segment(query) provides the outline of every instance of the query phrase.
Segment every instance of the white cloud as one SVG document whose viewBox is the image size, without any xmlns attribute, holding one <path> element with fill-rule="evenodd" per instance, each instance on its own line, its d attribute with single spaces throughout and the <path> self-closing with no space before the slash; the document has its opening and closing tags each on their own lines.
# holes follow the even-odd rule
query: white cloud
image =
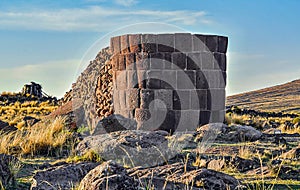
<svg viewBox="0 0 300 190">
<path fill-rule="evenodd" d="M 60 97 L 70 88 L 71 84 L 75 81 L 75 77 L 77 70 L 78 66 L 80 62 L 79 60 L 66 60 L 64 61 L 57 61 L 49 62 L 41 64 L 33 65 L 25 65 L 20 67 L 0 69 L 0 75 L 2 79 L 0 82 L 0 91 L 11 91 L 18 92 L 26 82 L 27 83 L 34 81 L 41 83 L 46 93 L 50 95 L 56 95 Z"/>
<path fill-rule="evenodd" d="M 23 10 L 0 12 L 0 28 L 5 29 L 39 30 L 68 31 L 96 31 L 107 32 L 122 26 L 143 22 L 162 22 L 172 24 L 184 25 L 209 24 L 213 22 L 206 17 L 206 12 L 202 11 L 192 11 L 188 10 L 172 11 L 142 10 L 131 11 L 119 9 L 112 9 L 99 6 L 91 6 L 93 7 L 68 9 L 50 10 L 37 10 L 27 11 Z M 121 2 L 131 4 L 136 1 L 132 0 L 118 0 Z"/>
<path fill-rule="evenodd" d="M 135 0 L 115 0 L 116 3 L 120 5 L 127 6 L 131 6 L 137 3 L 139 1 Z"/>
</svg>

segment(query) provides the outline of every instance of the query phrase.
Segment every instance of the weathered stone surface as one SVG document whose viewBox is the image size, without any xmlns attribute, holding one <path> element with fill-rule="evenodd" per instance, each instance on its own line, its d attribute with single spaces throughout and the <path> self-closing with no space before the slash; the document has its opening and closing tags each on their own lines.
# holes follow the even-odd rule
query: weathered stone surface
<svg viewBox="0 0 300 190">
<path fill-rule="evenodd" d="M 218 52 L 222 53 L 226 53 L 227 52 L 228 42 L 228 37 L 220 36 L 218 38 Z"/>
<path fill-rule="evenodd" d="M 180 70 L 176 72 L 177 78 L 176 83 L 177 81 L 177 89 L 196 89 L 196 72 L 191 70 L 185 71 Z"/>
<path fill-rule="evenodd" d="M 130 33 L 129 38 L 130 52 L 136 53 L 134 52 L 140 52 L 141 50 L 141 34 L 131 34 Z"/>
<path fill-rule="evenodd" d="M 186 69 L 186 59 L 187 61 L 186 55 L 185 53 L 177 52 L 176 53 L 172 53 L 172 69 L 181 70 L 179 69 L 183 70 Z"/>
<path fill-rule="evenodd" d="M 115 36 L 117 37 L 112 37 L 110 42 L 110 46 L 112 50 L 112 53 L 115 54 L 119 53 L 121 51 L 120 42 L 120 36 Z"/>
<path fill-rule="evenodd" d="M 190 105 L 191 109 L 196 110 L 207 110 L 207 90 L 191 90 L 190 92 L 191 96 Z"/>
<path fill-rule="evenodd" d="M 213 54 L 214 56 L 214 69 L 220 70 L 222 71 L 226 71 L 226 64 L 227 66 L 226 62 L 227 61 L 226 59 L 226 55 L 221 53 L 215 53 Z"/>
<path fill-rule="evenodd" d="M 201 52 L 206 51 L 208 51 L 208 49 L 206 45 L 206 36 L 204 35 L 198 34 L 194 34 L 193 36 L 192 34 L 193 46 L 193 51 Z"/>
<path fill-rule="evenodd" d="M 250 126 L 246 126 L 236 125 L 228 127 L 227 125 L 219 123 L 214 123 L 216 124 L 209 124 L 201 127 L 197 129 L 197 138 L 200 139 L 208 132 L 212 132 L 217 135 L 216 140 L 220 141 L 233 142 L 254 141 L 258 140 L 262 137 L 262 133 L 259 131 Z"/>
<path fill-rule="evenodd" d="M 140 107 L 144 109 L 149 109 L 149 106 L 152 101 L 154 101 L 154 90 L 146 89 L 142 89 L 140 92 L 140 97 L 141 97 L 140 101 L 141 99 Z"/>
<path fill-rule="evenodd" d="M 225 167 L 225 163 L 226 164 L 224 159 L 221 159 L 217 160 L 212 160 L 208 163 L 207 168 L 208 169 L 214 170 L 216 171 L 220 171 Z"/>
<path fill-rule="evenodd" d="M 172 101 L 173 95 L 173 91 L 171 90 L 162 89 L 160 90 L 155 90 L 154 92 L 154 96 L 155 100 L 156 100 L 154 108 L 157 109 L 173 109 L 173 99 Z M 156 101 L 158 100 L 160 100 L 161 101 Z"/>
<path fill-rule="evenodd" d="M 158 52 L 174 52 L 174 35 L 172 34 L 161 34 L 157 35 L 157 42 L 158 48 Z"/>
<path fill-rule="evenodd" d="M 136 128 L 136 123 L 134 120 L 126 118 L 121 115 L 115 114 L 113 114 L 99 121 L 93 133 L 93 135 L 97 135 L 101 134 L 108 133 L 125 130 L 135 130 Z"/>
<path fill-rule="evenodd" d="M 139 185 L 138 180 L 133 179 L 135 178 L 129 176 L 127 172 L 123 167 L 112 161 L 108 161 L 103 163 L 92 170 L 84 177 L 80 183 L 78 190 L 101 190 L 103 189 L 116 190 L 126 189 L 127 190 L 138 190 L 142 188 Z"/>
<path fill-rule="evenodd" d="M 78 145 L 76 149 L 78 154 L 83 154 L 90 150 L 92 150 L 99 154 L 103 159 L 108 160 L 113 160 L 123 165 L 125 164 L 129 166 L 140 166 L 145 167 L 154 166 L 162 163 L 167 159 L 173 156 L 172 149 L 169 150 L 167 137 L 168 133 L 164 131 L 155 131 L 155 132 L 136 130 L 131 130 L 129 131 L 119 131 L 107 134 L 104 134 L 86 137 Z"/>
<path fill-rule="evenodd" d="M 149 52 L 147 53 L 157 52 L 157 35 L 151 34 L 143 34 L 142 37 L 142 48 L 143 52 Z"/>
<path fill-rule="evenodd" d="M 176 90 L 175 92 L 174 90 L 173 97 L 173 109 L 176 110 L 187 110 L 191 108 L 190 106 L 191 104 L 191 91 L 187 90 Z"/>
<path fill-rule="evenodd" d="M 201 53 L 197 53 L 199 52 L 195 53 L 188 53 L 187 58 L 187 70 L 200 70 L 202 68 Z"/>
<path fill-rule="evenodd" d="M 126 99 L 127 103 L 126 104 L 128 109 L 132 109 L 139 108 L 140 106 L 140 96 L 139 96 L 140 94 L 139 89 L 135 88 L 136 89 L 132 89 L 126 90 Z"/>
<path fill-rule="evenodd" d="M 31 189 L 34 190 L 41 190 L 39 189 L 47 190 L 66 189 L 70 189 L 75 187 L 76 183 L 79 183 L 89 171 L 95 168 L 95 167 L 100 164 L 94 163 L 81 163 L 77 164 L 69 164 L 56 167 L 54 167 L 47 169 L 46 170 L 37 172 L 33 177 L 33 184 L 31 185 Z"/>
<path fill-rule="evenodd" d="M 175 36 L 175 50 L 181 52 L 191 52 L 192 50 L 192 35 L 189 33 L 176 33 Z"/>
<path fill-rule="evenodd" d="M 124 53 L 129 53 L 130 51 L 129 44 L 128 35 L 122 35 L 121 37 L 120 35 L 120 40 L 121 52 Z"/>
<path fill-rule="evenodd" d="M 218 36 L 214 35 L 207 35 L 206 38 L 206 45 L 210 52 L 217 52 L 218 50 Z"/>
</svg>

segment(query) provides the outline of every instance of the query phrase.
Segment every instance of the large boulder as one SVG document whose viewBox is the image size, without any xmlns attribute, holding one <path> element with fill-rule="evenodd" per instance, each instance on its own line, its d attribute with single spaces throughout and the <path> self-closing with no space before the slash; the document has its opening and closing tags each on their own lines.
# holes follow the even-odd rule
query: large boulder
<svg viewBox="0 0 300 190">
<path fill-rule="evenodd" d="M 33 177 L 33 182 L 31 188 L 33 190 L 41 190 L 39 189 L 48 190 L 65 189 L 69 189 L 74 188 L 76 184 L 80 182 L 88 172 L 100 164 L 96 163 L 84 162 L 85 163 L 63 165 L 46 169 L 47 170 L 37 172 Z"/>
<path fill-rule="evenodd" d="M 89 136 L 85 138 L 78 144 L 76 149 L 78 154 L 82 155 L 91 150 L 97 153 L 106 160 L 113 160 L 120 164 L 131 166 L 140 166 L 145 167 L 154 166 L 160 164 L 164 162 L 174 155 L 178 148 L 181 148 L 177 145 L 170 147 L 170 141 L 167 132 L 163 131 L 150 131 L 128 130 L 126 131 L 118 131 L 107 134 Z"/>
<path fill-rule="evenodd" d="M 208 124 L 201 127 L 197 129 L 196 136 L 198 140 L 205 138 L 209 138 L 206 136 L 210 136 L 210 138 L 214 137 L 215 140 L 220 141 L 233 142 L 254 141 L 258 140 L 262 137 L 262 133 L 254 128 L 250 126 L 246 126 L 236 125 L 230 126 L 230 127 L 224 124 L 216 123 L 211 123 L 213 124 Z"/>
<path fill-rule="evenodd" d="M 100 165 L 89 172 L 83 179 L 80 183 L 79 190 L 100 190 L 104 189 L 115 190 L 119 190 L 123 189 L 130 190 L 136 190 L 140 189 L 138 181 L 128 175 L 127 171 L 123 167 L 112 161 L 108 161 Z"/>
<path fill-rule="evenodd" d="M 11 168 L 19 162 L 15 157 L 9 155 L 1 154 L 0 155 L 0 183 L 5 187 L 13 186 L 15 183 L 15 177 L 12 171 L 11 172 Z"/>
</svg>

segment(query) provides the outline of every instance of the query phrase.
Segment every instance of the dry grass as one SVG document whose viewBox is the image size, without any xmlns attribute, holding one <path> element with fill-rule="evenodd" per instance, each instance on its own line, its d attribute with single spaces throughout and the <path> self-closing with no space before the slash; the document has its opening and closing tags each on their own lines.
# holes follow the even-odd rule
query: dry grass
<svg viewBox="0 0 300 190">
<path fill-rule="evenodd" d="M 6 134 L 1 134 L 2 138 L 0 140 L 0 153 L 10 154 L 25 155 L 29 155 L 29 154 L 33 155 L 43 153 L 43 154 L 48 153 L 53 150 L 58 150 L 62 148 L 71 137 L 72 134 L 69 131 L 65 130 L 65 117 L 58 117 L 52 121 L 40 123 L 32 127 L 25 131 L 17 131 Z"/>
</svg>

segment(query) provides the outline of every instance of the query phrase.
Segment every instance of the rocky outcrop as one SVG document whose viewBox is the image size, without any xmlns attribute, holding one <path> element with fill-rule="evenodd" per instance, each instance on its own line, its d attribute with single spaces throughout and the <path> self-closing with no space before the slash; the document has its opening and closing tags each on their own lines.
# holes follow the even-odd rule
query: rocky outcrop
<svg viewBox="0 0 300 190">
<path fill-rule="evenodd" d="M 136 190 L 140 189 L 138 181 L 128 175 L 127 171 L 121 166 L 112 161 L 108 161 L 100 165 L 89 172 L 83 179 L 80 183 L 79 190 L 100 190 L 104 189 L 113 190 L 119 190 L 123 189 L 130 190 Z"/>
<path fill-rule="evenodd" d="M 196 135 L 198 140 L 203 138 L 204 136 L 208 134 L 212 134 L 216 135 L 216 136 L 215 140 L 222 141 L 234 142 L 253 141 L 259 140 L 262 136 L 263 135 L 261 132 L 250 126 L 246 126 L 236 125 L 230 126 L 230 127 L 224 124 L 208 124 L 197 129 L 197 131 Z"/>
<path fill-rule="evenodd" d="M 33 190 L 41 190 L 39 189 L 48 190 L 65 189 L 69 189 L 74 188 L 76 184 L 80 182 L 88 172 L 100 164 L 94 163 L 80 163 L 78 164 L 69 164 L 50 168 L 46 169 L 47 170 L 37 172 L 33 177 L 33 182 L 31 188 Z"/>
</svg>

